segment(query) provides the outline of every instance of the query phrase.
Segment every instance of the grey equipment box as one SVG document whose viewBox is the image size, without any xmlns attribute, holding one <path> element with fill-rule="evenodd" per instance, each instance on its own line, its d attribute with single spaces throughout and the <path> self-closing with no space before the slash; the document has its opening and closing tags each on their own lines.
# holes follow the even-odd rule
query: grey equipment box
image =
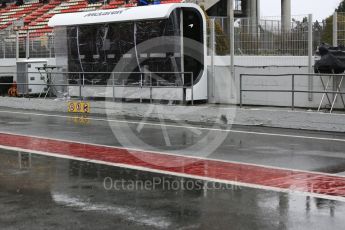
<svg viewBox="0 0 345 230">
<path fill-rule="evenodd" d="M 30 95 L 39 94 L 45 92 L 47 89 L 46 80 L 47 77 L 45 73 L 40 73 L 37 68 L 40 67 L 47 65 L 47 60 L 21 60 L 17 61 L 17 81 L 18 87 L 17 85 L 19 95 Z M 38 85 L 29 85 L 31 84 L 40 84 Z"/>
</svg>

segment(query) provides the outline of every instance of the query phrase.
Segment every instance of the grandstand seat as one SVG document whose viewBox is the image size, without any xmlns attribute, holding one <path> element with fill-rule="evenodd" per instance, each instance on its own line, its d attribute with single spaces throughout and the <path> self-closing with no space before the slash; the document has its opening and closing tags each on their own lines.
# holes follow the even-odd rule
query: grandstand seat
<svg viewBox="0 0 345 230">
<path fill-rule="evenodd" d="M 20 6 L 16 6 L 15 4 L 8 5 L 4 8 L 0 8 L 0 31 L 6 28 L 9 26 L 15 21 L 19 19 L 23 19 L 24 25 L 19 32 L 21 36 L 25 36 L 28 31 L 32 37 L 45 35 L 46 34 L 52 33 L 52 28 L 48 27 L 48 22 L 51 17 L 56 14 L 65 13 L 69 13 L 85 11 L 90 11 L 100 9 L 114 9 L 122 7 L 132 7 L 136 6 L 137 0 L 130 1 L 132 2 L 126 5 L 125 0 L 110 0 L 109 4 L 103 6 L 103 1 L 96 3 L 92 4 L 88 4 L 87 0 L 52 0 L 47 4 L 39 3 L 39 0 L 35 0 L 24 4 L 25 5 Z M 161 0 L 161 4 L 170 3 L 175 3 L 182 2 L 182 0 Z"/>
</svg>

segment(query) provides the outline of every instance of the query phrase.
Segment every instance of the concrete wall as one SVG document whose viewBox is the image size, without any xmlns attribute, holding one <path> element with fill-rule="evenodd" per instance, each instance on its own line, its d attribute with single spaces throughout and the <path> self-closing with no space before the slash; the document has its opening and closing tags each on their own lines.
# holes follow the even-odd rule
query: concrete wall
<svg viewBox="0 0 345 230">
<path fill-rule="evenodd" d="M 209 81 L 208 94 L 210 103 L 233 104 L 240 104 L 240 74 L 265 74 L 269 75 L 276 74 L 306 74 L 308 71 L 308 57 L 298 57 L 286 56 L 282 57 L 270 56 L 235 56 L 235 77 L 231 79 L 229 69 L 230 61 L 230 57 L 216 56 L 214 72 L 210 65 L 211 62 L 209 57 L 209 65 L 208 69 L 209 75 L 208 83 Z M 291 106 L 292 98 L 291 93 L 280 93 L 266 92 L 262 93 L 252 92 L 243 92 L 243 103 L 249 105 L 284 106 Z M 258 89 L 291 90 L 292 81 L 290 76 L 280 76 L 278 77 L 264 76 L 258 77 L 243 77 L 243 89 Z M 308 93 L 299 93 L 295 95 L 295 106 L 302 107 L 318 107 L 322 94 L 314 94 L 311 102 L 308 97 Z M 0 63 L 0 76 L 8 76 L 7 72 L 16 72 L 16 59 L 3 59 Z M 296 76 L 295 81 L 295 90 L 308 90 L 308 76 Z M 313 90 L 323 90 L 321 82 L 319 78 L 315 77 L 313 83 Z M 47 59 L 49 65 L 55 65 L 55 59 Z M 340 98 L 339 97 L 336 104 L 337 108 L 342 106 Z M 329 104 L 325 99 L 325 103 Z M 333 86 L 331 81 L 330 86 Z"/>
<path fill-rule="evenodd" d="M 235 76 L 234 80 L 231 79 L 229 69 L 230 61 L 230 57 L 215 57 L 215 62 L 214 75 L 211 67 L 209 67 L 209 97 L 211 103 L 240 104 L 240 74 L 265 74 L 269 75 L 276 74 L 304 74 L 308 73 L 308 57 L 279 57 L 239 56 L 235 56 Z M 243 77 L 242 85 L 243 89 L 276 90 L 292 90 L 292 76 L 279 76 L 275 77 L 267 76 L 259 76 L 257 77 Z M 243 103 L 249 105 L 284 106 L 291 106 L 292 102 L 292 93 L 260 92 L 243 92 Z M 295 93 L 295 106 L 302 107 L 318 107 L 323 94 L 314 94 L 310 102 L 308 93 Z M 308 76 L 295 76 L 295 90 L 302 90 L 307 91 L 309 83 Z M 322 91 L 323 89 L 321 81 L 319 77 L 314 77 L 312 86 L 314 90 Z M 338 108 L 342 105 L 339 97 L 336 104 Z M 325 103 L 329 104 L 325 99 Z M 330 86 L 333 86 L 331 81 Z"/>
</svg>

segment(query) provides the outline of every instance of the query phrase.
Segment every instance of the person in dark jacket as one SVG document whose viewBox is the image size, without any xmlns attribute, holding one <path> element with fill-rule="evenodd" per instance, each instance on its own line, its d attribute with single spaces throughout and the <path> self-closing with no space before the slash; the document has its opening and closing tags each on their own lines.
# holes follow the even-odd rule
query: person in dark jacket
<svg viewBox="0 0 345 230">
<path fill-rule="evenodd" d="M 3 0 L 1 3 L 1 8 L 6 8 L 7 4 L 5 0 Z"/>
<path fill-rule="evenodd" d="M 24 0 L 17 0 L 15 4 L 16 6 L 20 6 L 24 4 Z"/>
</svg>

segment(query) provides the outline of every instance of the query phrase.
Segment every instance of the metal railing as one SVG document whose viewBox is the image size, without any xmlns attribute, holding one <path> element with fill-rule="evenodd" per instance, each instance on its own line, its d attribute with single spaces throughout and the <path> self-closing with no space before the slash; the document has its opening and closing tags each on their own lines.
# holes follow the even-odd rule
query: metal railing
<svg viewBox="0 0 345 230">
<path fill-rule="evenodd" d="M 334 41 L 327 41 L 330 43 L 333 42 L 334 47 L 335 46 L 340 45 L 344 45 L 345 43 L 345 13 L 343 12 L 335 12 L 333 16 L 333 21 L 332 21 L 334 25 L 329 25 L 330 27 L 332 26 L 334 31 L 333 32 L 332 36 L 333 36 Z"/>
<path fill-rule="evenodd" d="M 16 34 L 5 34 L 0 35 L 0 59 L 13 58 L 50 58 L 55 57 L 54 44 L 54 36 L 50 34 L 45 34 L 47 35 L 36 37 L 38 36 L 31 36 L 29 32 L 28 34 L 21 35 L 19 38 Z"/>
<path fill-rule="evenodd" d="M 243 102 L 243 94 L 244 92 L 273 93 L 291 93 L 291 109 L 294 110 L 296 106 L 295 105 L 296 93 L 304 93 L 309 94 L 310 97 L 313 94 L 323 94 L 320 102 L 318 108 L 319 112 L 323 104 L 325 98 L 327 98 L 330 104 L 330 114 L 333 110 L 338 96 L 339 94 L 345 110 L 345 101 L 343 97 L 345 95 L 345 91 L 341 91 L 342 84 L 345 76 L 344 74 L 320 74 L 314 73 L 316 74 L 277 74 L 273 75 L 263 74 L 240 74 L 240 107 L 243 107 L 244 103 Z M 280 89 L 243 89 L 243 77 L 283 77 L 291 77 L 291 88 L 286 90 Z M 295 83 L 296 77 L 308 77 L 309 84 L 308 86 L 308 90 L 296 90 L 296 86 Z M 313 90 L 311 84 L 316 76 L 317 77 L 320 78 L 323 90 Z M 335 90 L 328 90 L 332 79 L 334 83 L 334 79 L 338 80 L 338 83 L 332 87 L 337 89 Z M 326 77 L 329 79 L 326 84 L 322 77 Z M 329 94 L 333 94 L 333 99 L 329 98 Z"/>
<path fill-rule="evenodd" d="M 321 38 L 323 31 L 324 25 L 312 21 L 309 15 L 297 16 L 293 16 L 293 20 L 285 29 L 282 23 L 280 17 L 267 17 L 258 19 L 252 18 L 236 18 L 234 22 L 235 30 L 234 42 L 235 50 L 234 48 L 235 55 L 239 56 L 244 55 L 275 56 L 289 55 L 290 56 L 307 56 L 309 51 L 308 43 L 312 43 L 312 50 L 315 51 L 318 45 L 322 42 Z M 215 34 L 217 55 L 225 55 L 229 54 L 229 48 L 230 36 L 229 27 L 230 19 L 227 17 L 210 17 L 210 20 L 215 20 L 215 28 L 209 27 L 209 35 Z M 309 40 L 312 32 L 311 41 Z M 208 47 L 212 47 L 211 43 Z M 216 31 L 210 31 L 214 29 Z"/>
<path fill-rule="evenodd" d="M 312 23 L 315 27 L 313 31 L 313 51 L 320 43 L 324 25 L 323 26 L 306 20 L 300 16 L 293 16 L 294 20 L 292 20 L 287 30 L 282 29 L 282 24 L 279 17 L 262 18 L 258 19 L 254 18 L 236 18 L 234 22 L 235 30 L 235 38 L 234 43 L 236 55 L 286 55 L 299 56 L 308 54 L 308 42 L 310 42 L 308 36 L 309 31 L 308 24 Z M 0 33 L 0 59 L 7 58 L 13 58 L 17 57 L 22 58 L 28 57 L 33 58 L 42 58 L 55 57 L 54 43 L 55 43 L 54 33 L 47 33 L 39 36 L 35 33 L 31 33 L 20 30 L 20 34 L 10 30 L 6 31 L 2 30 Z M 215 20 L 216 30 L 214 31 L 216 39 L 215 45 L 217 48 L 217 55 L 228 55 L 230 52 L 230 24 L 230 19 L 226 17 L 209 17 Z M 340 22 L 339 31 L 342 31 L 342 27 Z M 319 25 L 320 29 L 315 28 Z M 209 44 L 211 48 L 213 44 Z"/>
<path fill-rule="evenodd" d="M 112 88 L 112 98 L 114 102 L 116 100 L 115 93 L 116 88 L 139 88 L 139 90 L 148 89 L 150 90 L 150 96 L 149 101 L 153 104 L 153 89 L 169 89 L 173 88 L 182 90 L 181 96 L 182 94 L 183 103 L 186 103 L 185 98 L 185 89 L 191 89 L 191 104 L 194 105 L 194 76 L 193 72 L 40 72 L 42 73 L 36 72 L 7 72 L 2 74 L 14 76 L 21 74 L 27 75 L 30 74 L 40 75 L 45 77 L 44 83 L 15 83 L 18 87 L 23 86 L 45 86 L 45 89 L 39 93 L 39 98 L 43 94 L 45 99 L 50 94 L 49 90 L 56 91 L 56 87 L 78 87 L 79 91 L 79 95 L 78 96 L 80 100 L 84 100 L 83 89 L 87 87 L 102 88 L 100 87 Z M 86 77 L 91 75 L 106 75 L 109 77 L 105 79 L 87 79 Z M 137 82 L 135 79 L 128 81 L 120 77 L 122 75 L 129 76 L 133 74 L 138 76 Z M 175 81 L 167 80 L 160 77 L 159 75 L 175 75 Z M 0 83 L 0 86 L 13 86 L 14 83 Z M 63 80 L 57 81 L 57 75 L 63 76 Z M 20 96 L 27 96 L 31 93 L 27 91 Z M 139 99 L 142 104 L 143 100 L 143 97 L 141 92 Z M 190 79 L 186 83 L 186 79 Z M 65 82 L 63 83 L 55 83 L 57 82 Z M 65 88 L 65 92 L 69 92 Z M 52 94 L 57 94 L 57 92 Z"/>
</svg>

